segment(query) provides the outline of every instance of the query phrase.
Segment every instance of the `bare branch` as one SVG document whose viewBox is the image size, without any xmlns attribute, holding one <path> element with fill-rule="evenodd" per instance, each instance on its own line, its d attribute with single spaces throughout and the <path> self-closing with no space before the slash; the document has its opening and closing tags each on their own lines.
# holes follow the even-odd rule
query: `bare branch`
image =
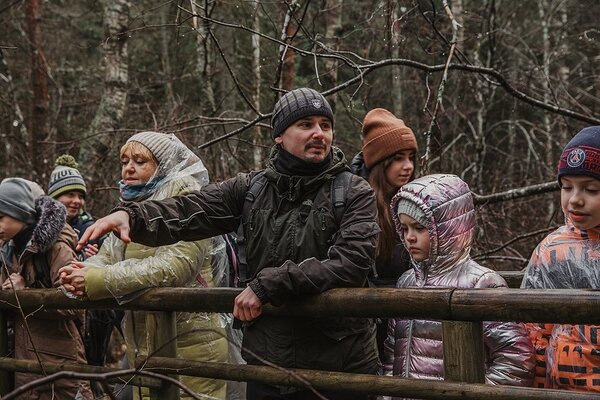
<svg viewBox="0 0 600 400">
<path fill-rule="evenodd" d="M 519 188 L 512 189 L 507 191 L 488 195 L 480 195 L 473 193 L 473 198 L 474 204 L 479 205 L 490 204 L 504 201 L 513 200 L 518 198 L 530 196 L 559 190 L 559 186 L 557 181 L 553 181 L 540 184 Z"/>
</svg>

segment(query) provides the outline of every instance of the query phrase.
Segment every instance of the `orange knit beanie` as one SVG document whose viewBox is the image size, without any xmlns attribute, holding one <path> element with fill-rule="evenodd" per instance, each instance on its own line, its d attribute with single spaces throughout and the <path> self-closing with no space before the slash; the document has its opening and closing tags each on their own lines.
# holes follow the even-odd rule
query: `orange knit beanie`
<svg viewBox="0 0 600 400">
<path fill-rule="evenodd" d="M 378 163 L 395 154 L 403 150 L 418 150 L 416 138 L 413 132 L 402 120 L 397 118 L 389 111 L 381 108 L 377 108 L 368 112 L 363 121 L 362 135 L 363 137 L 363 145 L 362 150 L 364 158 L 365 166 L 369 169 Z"/>
</svg>

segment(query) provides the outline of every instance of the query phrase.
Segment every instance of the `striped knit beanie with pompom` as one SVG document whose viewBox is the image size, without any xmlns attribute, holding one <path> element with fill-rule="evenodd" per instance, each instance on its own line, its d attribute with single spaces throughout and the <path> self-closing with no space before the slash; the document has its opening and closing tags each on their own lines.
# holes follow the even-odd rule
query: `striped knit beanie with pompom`
<svg viewBox="0 0 600 400">
<path fill-rule="evenodd" d="M 65 154 L 58 157 L 55 162 L 55 167 L 50 177 L 50 180 L 48 186 L 48 195 L 55 199 L 68 192 L 75 191 L 81 192 L 85 196 L 87 195 L 87 191 L 85 182 L 82 176 L 78 170 L 78 165 L 73 156 Z"/>
</svg>

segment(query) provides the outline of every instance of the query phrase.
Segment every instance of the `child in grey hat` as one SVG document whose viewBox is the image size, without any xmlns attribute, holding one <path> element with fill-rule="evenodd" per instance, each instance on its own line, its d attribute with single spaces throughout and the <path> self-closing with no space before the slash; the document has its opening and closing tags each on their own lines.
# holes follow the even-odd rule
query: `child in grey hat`
<svg viewBox="0 0 600 400">
<path fill-rule="evenodd" d="M 476 219 L 472 198 L 468 185 L 457 176 L 446 174 L 436 174 L 419 178 L 403 186 L 392 200 L 391 209 L 397 230 L 412 258 L 412 269 L 404 273 L 397 282 L 396 288 L 416 287 L 421 288 L 433 287 L 456 288 L 491 288 L 507 286 L 503 278 L 495 272 L 476 263 L 470 256 Z M 388 337 L 385 343 L 384 374 L 423 379 L 444 379 L 444 367 L 442 326 L 440 321 L 395 318 L 389 320 Z M 530 386 L 535 368 L 533 348 L 524 325 L 512 322 L 494 322 L 486 321 L 483 326 L 486 360 L 486 383 L 519 386 Z"/>
<path fill-rule="evenodd" d="M 7 178 L 0 183 L 0 239 L 2 243 L 1 256 L 2 267 L 0 273 L 3 290 L 19 290 L 27 288 L 52 288 L 58 285 L 58 269 L 74 260 L 77 236 L 71 227 L 66 223 L 64 206 L 51 198 L 41 194 L 38 185 L 20 178 Z M 17 312 L 14 320 L 15 346 L 14 357 L 17 359 L 36 360 L 59 363 L 70 362 L 86 363 L 83 341 L 78 329 L 83 323 L 83 311 L 69 310 L 62 311 L 46 310 L 42 308 L 24 320 Z M 64 379 L 53 382 L 53 387 L 49 385 L 36 387 L 23 397 L 40 399 L 61 398 L 91 399 L 92 395 L 87 381 Z M 15 387 L 21 387 L 27 383 L 41 377 L 33 374 L 15 373 Z"/>
</svg>

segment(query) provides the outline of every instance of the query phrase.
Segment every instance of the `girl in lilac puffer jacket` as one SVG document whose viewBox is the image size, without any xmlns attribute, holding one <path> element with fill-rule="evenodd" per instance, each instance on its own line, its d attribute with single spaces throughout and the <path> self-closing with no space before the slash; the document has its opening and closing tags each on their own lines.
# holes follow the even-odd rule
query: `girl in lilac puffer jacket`
<svg viewBox="0 0 600 400">
<path fill-rule="evenodd" d="M 468 185 L 457 176 L 437 174 L 416 179 L 401 188 L 391 202 L 392 213 L 397 230 L 412 258 L 413 268 L 399 278 L 396 287 L 401 288 L 443 287 L 448 288 L 485 288 L 508 287 L 503 278 L 494 271 L 481 266 L 469 257 L 476 220 L 472 198 Z M 442 331 L 441 321 L 423 320 L 391 319 L 388 328 L 388 337 L 385 343 L 384 374 L 424 379 L 444 379 Z M 486 383 L 522 386 L 530 386 L 534 372 L 534 355 L 532 345 L 523 324 L 511 322 L 484 322 L 483 328 L 486 357 Z"/>
</svg>

